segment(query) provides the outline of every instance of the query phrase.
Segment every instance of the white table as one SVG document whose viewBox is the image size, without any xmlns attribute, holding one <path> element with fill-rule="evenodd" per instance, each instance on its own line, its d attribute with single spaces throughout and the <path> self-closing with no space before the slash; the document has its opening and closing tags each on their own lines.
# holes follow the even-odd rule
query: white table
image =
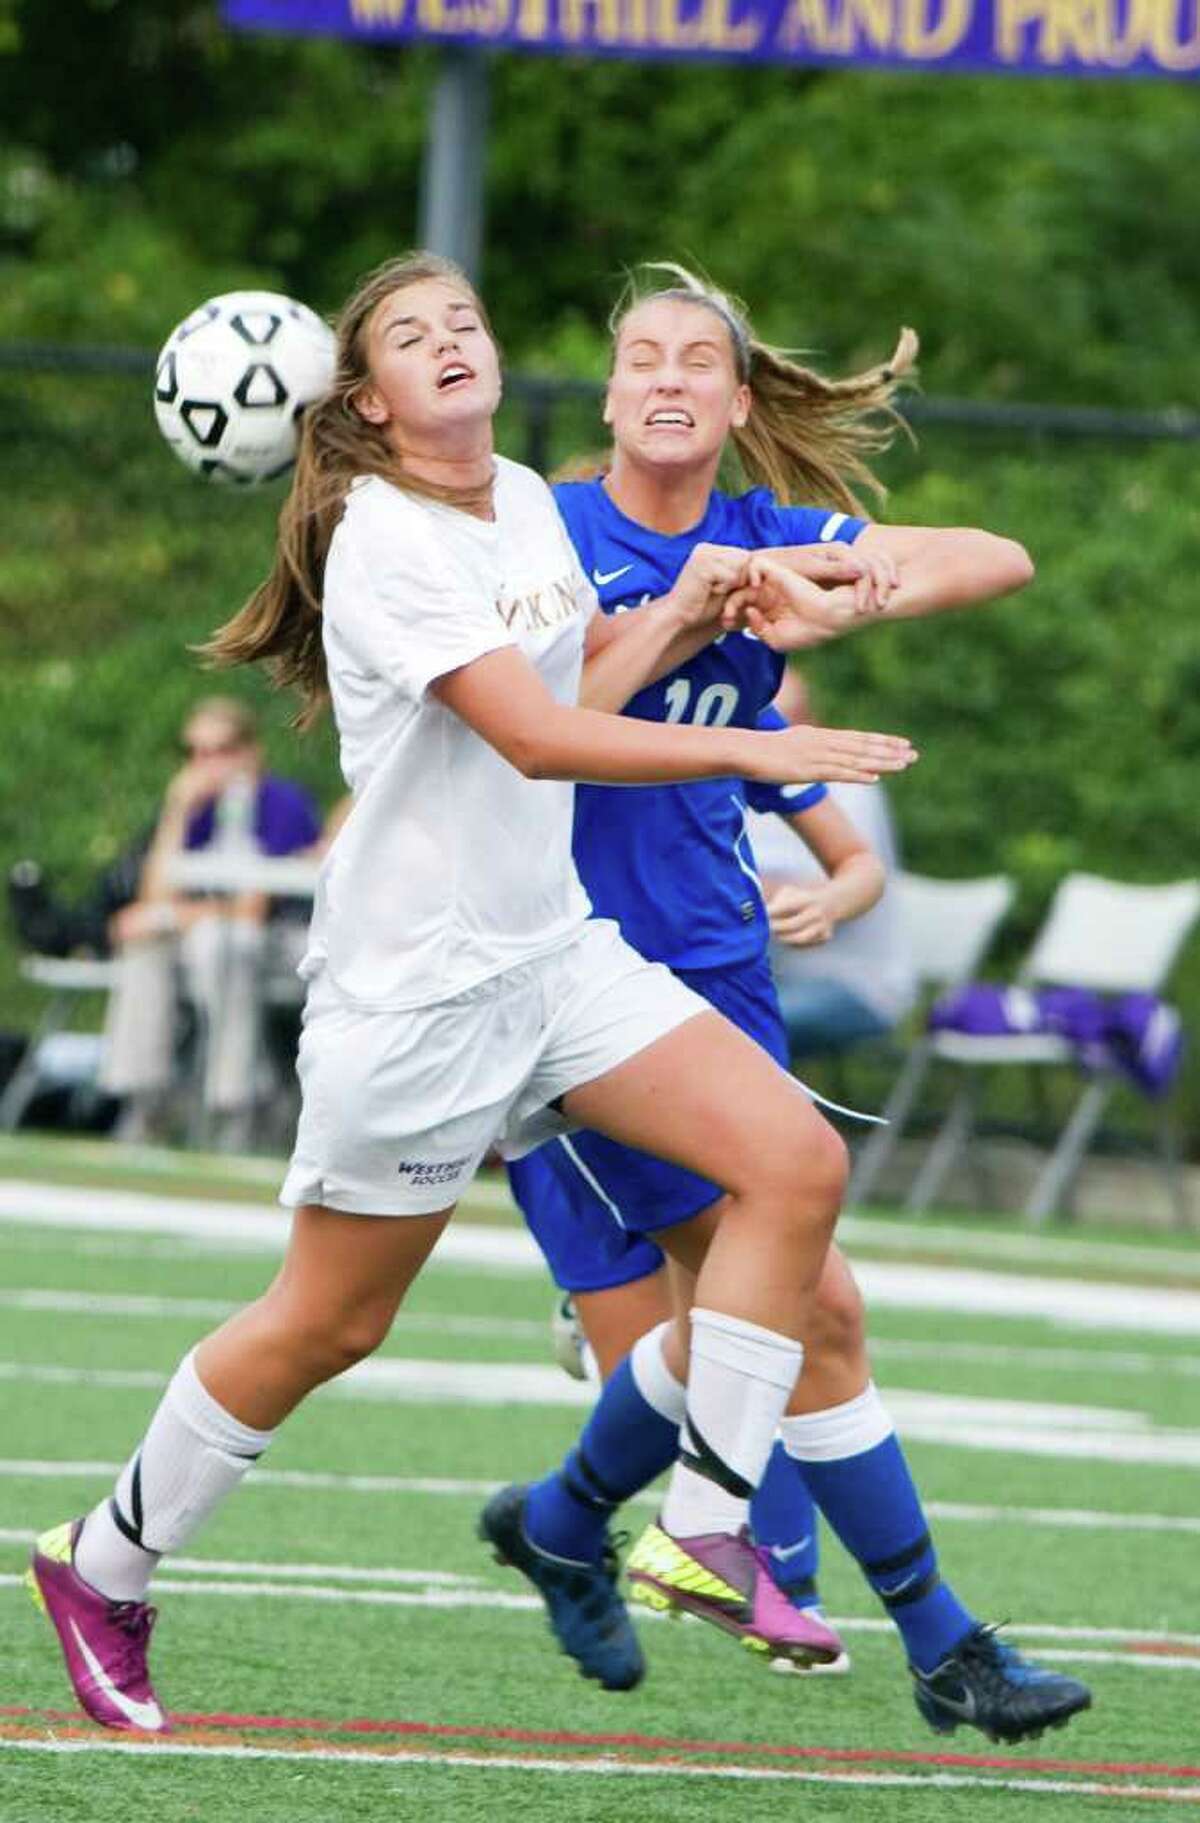
<svg viewBox="0 0 1200 1823">
<path fill-rule="evenodd" d="M 180 892 L 226 894 L 261 893 L 274 897 L 313 898 L 320 870 L 320 862 L 304 856 L 268 856 L 253 850 L 225 850 L 214 847 L 181 852 L 167 864 L 166 875 L 169 884 Z"/>
<path fill-rule="evenodd" d="M 317 859 L 302 855 L 280 857 L 265 855 L 251 848 L 227 849 L 215 846 L 179 853 L 168 862 L 165 871 L 168 884 L 179 892 L 195 895 L 208 894 L 230 896 L 259 893 L 275 898 L 311 900 L 315 893 L 321 865 Z M 197 1094 L 191 1137 L 199 1143 L 209 1138 L 209 1120 L 203 1105 L 202 1087 L 204 1076 L 202 1060 L 197 1073 Z M 219 995 L 211 1017 L 219 1021 L 222 1001 Z M 300 985 L 297 980 L 295 998 L 299 999 Z"/>
</svg>

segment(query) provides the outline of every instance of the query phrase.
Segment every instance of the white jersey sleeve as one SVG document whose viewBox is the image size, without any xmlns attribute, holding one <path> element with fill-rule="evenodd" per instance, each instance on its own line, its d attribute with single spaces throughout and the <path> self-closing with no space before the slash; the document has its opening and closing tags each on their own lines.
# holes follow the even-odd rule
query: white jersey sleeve
<svg viewBox="0 0 1200 1823">
<path fill-rule="evenodd" d="M 412 700 L 419 700 L 434 680 L 491 652 L 518 644 L 514 634 L 498 612 L 494 600 L 482 592 L 452 549 L 439 542 L 428 512 L 412 511 L 412 503 L 393 488 L 364 484 L 352 491 L 337 537 L 357 585 L 340 591 L 337 606 L 340 633 L 359 660 Z"/>
</svg>

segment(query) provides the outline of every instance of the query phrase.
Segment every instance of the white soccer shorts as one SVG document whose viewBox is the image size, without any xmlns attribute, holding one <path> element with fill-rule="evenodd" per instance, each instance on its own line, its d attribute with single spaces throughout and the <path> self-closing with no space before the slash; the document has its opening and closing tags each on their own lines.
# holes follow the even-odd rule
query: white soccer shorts
<svg viewBox="0 0 1200 1823">
<path fill-rule="evenodd" d="M 662 965 L 647 962 L 625 942 L 614 922 L 595 918 L 563 949 L 502 973 L 446 1001 L 408 1011 L 364 1011 L 341 1000 L 321 976 L 311 983 L 297 1065 L 303 1097 L 295 1148 L 279 1200 L 289 1208 L 315 1203 L 340 1211 L 385 1216 L 428 1214 L 446 1208 L 464 1194 L 490 1147 L 515 1157 L 572 1127 L 550 1104 L 571 1090 L 618 1066 L 690 1018 L 713 1009 Z"/>
</svg>

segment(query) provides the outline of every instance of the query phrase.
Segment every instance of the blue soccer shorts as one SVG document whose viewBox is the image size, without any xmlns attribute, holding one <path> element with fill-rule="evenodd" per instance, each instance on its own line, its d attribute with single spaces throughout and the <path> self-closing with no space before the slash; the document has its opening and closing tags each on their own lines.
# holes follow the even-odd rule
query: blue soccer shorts
<svg viewBox="0 0 1200 1823">
<path fill-rule="evenodd" d="M 722 1194 L 720 1188 L 697 1174 L 585 1129 L 552 1141 L 507 1167 L 513 1194 L 558 1286 L 569 1293 L 609 1289 L 646 1277 L 663 1265 L 663 1254 L 650 1235 L 693 1218 Z M 728 968 L 672 972 L 757 1042 L 786 1069 L 789 1049 L 768 962 L 764 956 Z"/>
</svg>

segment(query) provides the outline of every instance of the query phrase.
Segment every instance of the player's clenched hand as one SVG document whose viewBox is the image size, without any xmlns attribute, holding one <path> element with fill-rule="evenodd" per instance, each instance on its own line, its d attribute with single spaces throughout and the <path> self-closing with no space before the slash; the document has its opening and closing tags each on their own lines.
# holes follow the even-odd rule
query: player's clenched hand
<svg viewBox="0 0 1200 1823">
<path fill-rule="evenodd" d="M 919 756 L 907 738 L 870 732 L 827 729 L 806 724 L 762 735 L 755 752 L 753 772 L 746 775 L 769 781 L 791 783 L 801 780 L 817 782 L 876 783 L 881 775 L 904 772 Z"/>
<path fill-rule="evenodd" d="M 778 883 L 766 887 L 765 901 L 771 935 L 775 939 L 792 947 L 813 947 L 829 941 L 836 925 L 825 905 L 824 896 L 820 888 L 806 887 L 790 883 Z"/>
<path fill-rule="evenodd" d="M 775 558 L 755 552 L 747 562 L 745 584 L 728 597 L 721 616 L 726 627 L 741 625 L 776 651 L 785 652 L 805 649 L 841 635 L 882 610 L 877 591 L 886 585 L 864 569 L 852 579 L 823 586 Z"/>
<path fill-rule="evenodd" d="M 685 625 L 698 626 L 717 619 L 731 591 L 741 588 L 746 579 L 749 554 L 743 549 L 699 542 L 692 550 L 677 578 L 668 598 Z"/>
<path fill-rule="evenodd" d="M 861 552 L 855 547 L 837 541 L 774 549 L 763 554 L 787 570 L 824 588 L 845 584 L 854 589 L 858 611 L 864 615 L 881 612 L 887 607 L 900 579 L 893 557 L 880 552 Z"/>
</svg>

